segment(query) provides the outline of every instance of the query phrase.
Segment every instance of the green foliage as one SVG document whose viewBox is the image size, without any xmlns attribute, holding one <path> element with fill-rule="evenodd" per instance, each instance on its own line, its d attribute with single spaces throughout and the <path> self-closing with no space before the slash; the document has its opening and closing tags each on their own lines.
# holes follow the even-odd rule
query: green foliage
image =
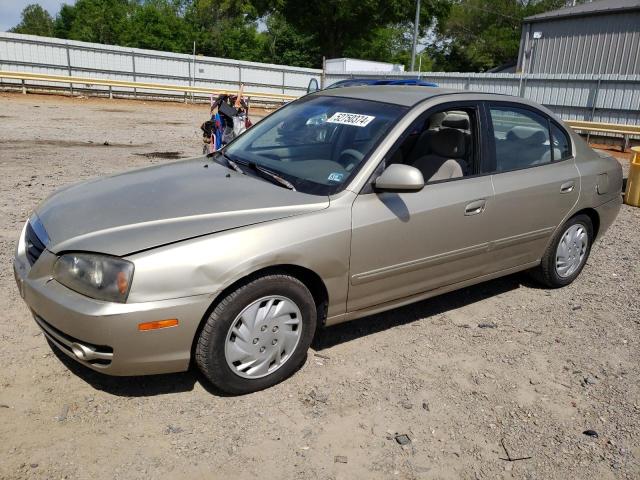
<svg viewBox="0 0 640 480">
<path fill-rule="evenodd" d="M 54 24 L 53 19 L 47 11 L 38 4 L 29 4 L 21 11 L 21 22 L 9 31 L 17 33 L 46 36 L 53 36 Z"/>
<path fill-rule="evenodd" d="M 301 34 L 279 14 L 275 13 L 268 16 L 266 20 L 267 31 L 262 33 L 263 38 L 264 58 L 273 63 L 306 67 L 316 67 L 321 61 L 321 56 L 320 49 L 316 42 L 316 34 Z"/>
<path fill-rule="evenodd" d="M 180 5 L 166 0 L 150 0 L 133 7 L 120 33 L 119 45 L 156 50 L 179 52 L 189 51 L 191 43 L 191 38 L 189 26 L 179 11 Z"/>
<path fill-rule="evenodd" d="M 65 5 L 56 19 L 55 32 L 57 36 L 74 40 L 108 44 L 121 44 L 122 35 L 127 26 L 127 22 L 136 3 L 125 0 L 79 0 L 72 6 Z"/>
<path fill-rule="evenodd" d="M 298 45 L 308 43 L 317 47 L 312 51 L 291 45 L 297 55 L 311 55 L 315 66 L 320 66 L 322 56 L 329 58 L 350 57 L 404 64 L 410 64 L 413 24 L 415 13 L 415 0 L 328 0 L 308 2 L 297 0 L 253 0 L 254 5 L 259 14 L 270 12 L 279 17 L 298 38 L 306 39 Z M 426 35 L 436 19 L 448 11 L 449 0 L 422 0 L 421 9 L 420 36 Z"/>
<path fill-rule="evenodd" d="M 451 0 L 448 11 L 443 14 L 436 26 L 435 32 L 437 40 L 427 50 L 435 60 L 437 68 L 446 71 L 485 71 L 491 68 L 517 59 L 523 18 L 539 13 L 563 7 L 568 3 L 564 0 Z"/>
<path fill-rule="evenodd" d="M 263 48 L 263 41 L 256 28 L 257 20 L 256 11 L 252 4 L 244 0 L 193 0 L 189 2 L 183 2 L 186 23 L 191 26 L 192 40 L 196 41 L 198 53 L 214 56 L 257 61 L 261 60 Z"/>
</svg>

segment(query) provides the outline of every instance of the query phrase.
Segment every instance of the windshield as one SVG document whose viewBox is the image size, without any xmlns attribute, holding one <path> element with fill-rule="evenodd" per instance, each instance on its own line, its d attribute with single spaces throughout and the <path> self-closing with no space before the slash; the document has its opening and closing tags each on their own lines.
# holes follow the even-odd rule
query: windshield
<svg viewBox="0 0 640 480">
<path fill-rule="evenodd" d="M 314 96 L 301 99 L 282 108 L 259 122 L 226 147 L 225 154 L 233 161 L 243 165 L 255 164 L 286 179 L 300 192 L 320 195 L 330 195 L 343 189 L 348 182 L 364 163 L 374 148 L 407 109 L 400 106 L 373 101 L 327 96 Z"/>
</svg>

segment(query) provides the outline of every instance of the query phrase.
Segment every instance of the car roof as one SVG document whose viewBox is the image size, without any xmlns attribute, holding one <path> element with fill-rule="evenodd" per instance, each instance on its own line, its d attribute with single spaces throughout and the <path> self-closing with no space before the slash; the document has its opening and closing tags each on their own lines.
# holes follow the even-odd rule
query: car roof
<svg viewBox="0 0 640 480">
<path fill-rule="evenodd" d="M 439 86 L 436 83 L 428 82 L 418 78 L 352 78 L 348 79 L 344 79 L 334 83 L 327 87 L 327 89 L 338 88 L 338 87 L 343 88 L 347 86 L 383 85 L 414 85 L 435 87 Z"/>
<path fill-rule="evenodd" d="M 465 91 L 435 87 L 429 88 L 424 88 L 424 86 L 402 85 L 368 85 L 366 86 L 360 86 L 336 88 L 323 90 L 314 93 L 311 95 L 324 96 L 331 96 L 362 99 L 389 103 L 411 107 L 422 101 L 435 96 L 449 94 L 470 93 Z"/>
<path fill-rule="evenodd" d="M 533 107 L 544 112 L 549 115 L 554 116 L 552 112 L 545 107 L 535 102 L 525 98 L 501 94 L 444 88 L 438 87 L 424 88 L 424 86 L 392 85 L 368 85 L 363 86 L 336 88 L 317 91 L 310 95 L 317 96 L 332 96 L 376 101 L 410 107 L 430 98 L 444 96 L 461 96 L 460 100 L 471 101 L 496 100 L 516 103 Z"/>
</svg>

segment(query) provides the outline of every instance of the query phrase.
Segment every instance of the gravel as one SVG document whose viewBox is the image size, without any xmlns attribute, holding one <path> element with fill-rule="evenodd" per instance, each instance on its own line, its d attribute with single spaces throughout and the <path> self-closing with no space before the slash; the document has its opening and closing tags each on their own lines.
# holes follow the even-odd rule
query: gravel
<svg viewBox="0 0 640 480">
<path fill-rule="evenodd" d="M 206 118 L 206 107 L 164 103 L 0 94 L 3 127 L 0 131 L 0 282 L 2 293 L 0 312 L 0 435 L 0 478 L 272 478 L 311 479 L 526 478 L 640 478 L 640 209 L 624 206 L 611 230 L 594 245 L 591 257 L 580 278 L 567 288 L 545 291 L 521 273 L 319 332 L 306 364 L 292 378 L 271 389 L 240 397 L 219 396 L 196 372 L 133 378 L 109 377 L 84 369 L 49 347 L 16 291 L 11 265 L 15 241 L 31 209 L 56 188 L 84 179 L 169 161 L 163 157 L 190 156 L 202 151 L 198 126 Z M 411 442 L 400 447 L 388 432 L 404 434 Z M 522 461 L 504 461 L 504 444 L 512 457 Z M 592 429 L 598 437 L 582 434 Z"/>
</svg>

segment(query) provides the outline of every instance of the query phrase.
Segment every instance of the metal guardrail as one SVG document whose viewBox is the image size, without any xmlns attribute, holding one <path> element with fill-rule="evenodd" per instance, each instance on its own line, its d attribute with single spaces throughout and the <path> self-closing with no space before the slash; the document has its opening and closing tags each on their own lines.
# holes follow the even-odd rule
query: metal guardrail
<svg viewBox="0 0 640 480">
<path fill-rule="evenodd" d="M 116 87 L 151 90 L 190 93 L 213 94 L 235 94 L 238 90 L 215 89 L 204 87 L 165 84 L 159 83 L 135 82 L 87 77 L 78 77 L 62 75 L 55 75 L 25 72 L 5 71 L 0 70 L 0 78 L 19 80 L 22 82 L 23 93 L 27 93 L 27 86 L 26 81 L 36 81 L 57 83 L 74 84 L 99 85 L 109 87 L 109 95 L 112 99 L 112 88 Z M 242 94 L 250 99 L 254 98 L 270 100 L 275 100 L 283 102 L 294 100 L 297 96 L 282 94 L 262 92 L 247 92 Z"/>
<path fill-rule="evenodd" d="M 565 123 L 575 130 L 581 131 L 585 131 L 589 134 L 594 132 L 599 133 L 615 134 L 623 136 L 623 142 L 622 151 L 625 152 L 630 147 L 630 136 L 640 136 L 640 125 L 627 125 L 623 124 L 607 123 L 584 121 L 566 121 Z"/>
</svg>

